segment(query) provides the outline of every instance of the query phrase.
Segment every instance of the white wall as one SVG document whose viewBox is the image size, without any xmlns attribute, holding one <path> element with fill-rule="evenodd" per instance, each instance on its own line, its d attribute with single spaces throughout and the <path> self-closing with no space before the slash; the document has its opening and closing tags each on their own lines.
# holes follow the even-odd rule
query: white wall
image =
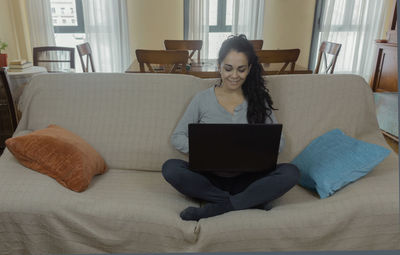
<svg viewBox="0 0 400 255">
<path fill-rule="evenodd" d="M 183 11 L 184 13 L 183 0 L 128 0 L 128 17 L 130 37 L 130 42 L 132 54 L 135 57 L 135 49 L 164 49 L 164 39 L 183 39 L 184 20 Z"/>
<path fill-rule="evenodd" d="M 19 47 L 17 47 L 17 39 L 15 26 L 13 17 L 12 16 L 13 8 L 12 10 L 11 0 L 0 0 L 0 40 L 5 42 L 9 45 L 7 49 L 2 53 L 8 54 L 8 59 L 9 61 L 13 59 L 19 58 Z"/>
<path fill-rule="evenodd" d="M 283 49 L 300 48 L 300 55 L 297 64 L 307 67 L 308 65 L 309 54 L 311 43 L 314 14 L 315 4 L 315 0 L 265 0 L 264 22 L 263 37 L 264 42 L 263 49 Z"/>
<path fill-rule="evenodd" d="M 307 67 L 311 42 L 315 3 L 317 0 L 265 0 L 264 31 L 264 49 L 300 48 L 301 52 L 297 63 Z M 183 10 L 184 0 L 128 0 L 128 14 L 130 45 L 134 57 L 137 48 L 152 49 L 164 49 L 163 41 L 166 39 L 183 39 L 183 33 L 184 23 Z M 31 58 L 32 54 L 30 51 L 28 27 L 24 0 L 0 0 L 0 39 L 8 42 L 9 46 L 6 52 L 9 54 L 9 59 L 21 58 Z M 391 11 L 389 9 L 385 30 L 382 34 L 385 35 L 388 28 Z M 393 6 L 395 0 L 388 0 L 388 5 Z"/>
</svg>

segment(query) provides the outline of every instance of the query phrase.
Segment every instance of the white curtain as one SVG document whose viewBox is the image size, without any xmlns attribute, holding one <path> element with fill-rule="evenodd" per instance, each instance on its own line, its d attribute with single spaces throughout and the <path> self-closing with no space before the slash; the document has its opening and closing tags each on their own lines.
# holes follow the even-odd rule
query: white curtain
<svg viewBox="0 0 400 255">
<path fill-rule="evenodd" d="M 335 73 L 351 73 L 358 74 L 364 77 L 368 83 L 373 71 L 373 66 L 375 62 L 377 50 L 374 41 L 380 37 L 384 22 L 386 6 L 385 0 L 326 0 L 323 12 L 322 27 L 319 37 L 318 48 L 322 41 L 328 41 L 343 44 L 337 60 L 335 69 Z"/>
<path fill-rule="evenodd" d="M 245 34 L 248 39 L 263 39 L 262 34 L 263 34 L 264 6 L 264 0 L 233 0 L 233 13 L 232 30 L 233 34 Z"/>
<path fill-rule="evenodd" d="M 209 0 L 190 0 L 189 3 L 189 13 L 188 40 L 203 40 L 203 45 L 201 51 L 201 59 L 208 58 L 209 40 L 209 34 L 208 36 L 209 30 Z M 217 1 L 213 0 L 211 1 Z"/>
<path fill-rule="evenodd" d="M 127 13 L 127 4 L 126 0 L 82 0 L 84 17 L 86 37 L 91 46 L 95 68 L 102 72 L 123 72 L 128 68 L 131 63 L 131 56 L 129 44 L 129 35 Z"/>
<path fill-rule="evenodd" d="M 28 18 L 30 29 L 30 38 L 32 47 L 47 46 L 54 46 L 56 45 L 55 41 L 53 24 L 52 23 L 51 9 L 50 4 L 50 0 L 26 0 L 26 5 L 28 14 Z"/>
<path fill-rule="evenodd" d="M 199 39 L 203 40 L 203 45 L 201 53 L 201 58 L 207 58 L 214 53 L 218 51 L 221 43 L 229 34 L 245 34 L 248 39 L 262 39 L 264 12 L 264 0 L 238 0 L 226 1 L 228 9 L 232 10 L 232 31 L 227 33 L 222 32 L 217 36 L 211 37 L 209 32 L 210 16 L 210 0 L 194 0 L 189 0 L 189 16 L 188 39 Z M 211 0 L 212 1 L 218 1 L 216 0 Z"/>
</svg>

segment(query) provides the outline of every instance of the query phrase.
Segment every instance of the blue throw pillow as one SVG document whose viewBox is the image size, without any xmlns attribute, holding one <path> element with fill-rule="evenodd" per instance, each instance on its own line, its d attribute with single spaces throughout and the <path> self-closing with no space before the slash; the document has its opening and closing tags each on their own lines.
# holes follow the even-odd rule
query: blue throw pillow
<svg viewBox="0 0 400 255">
<path fill-rule="evenodd" d="M 315 139 L 291 162 L 299 168 L 301 174 L 300 183 L 303 187 L 314 190 L 319 194 L 320 198 L 327 198 L 346 185 L 357 180 L 368 173 L 384 159 L 389 155 L 390 150 L 378 145 L 368 143 L 348 136 L 338 129 L 334 129 Z"/>
</svg>

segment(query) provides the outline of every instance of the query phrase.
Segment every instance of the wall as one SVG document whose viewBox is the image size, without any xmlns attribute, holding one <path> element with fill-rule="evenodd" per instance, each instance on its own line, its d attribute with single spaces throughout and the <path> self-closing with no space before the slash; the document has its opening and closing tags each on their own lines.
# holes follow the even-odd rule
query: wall
<svg viewBox="0 0 400 255">
<path fill-rule="evenodd" d="M 264 37 L 264 49 L 300 48 L 301 52 L 297 63 L 307 67 L 310 48 L 315 4 L 316 0 L 265 0 L 265 4 L 264 27 L 263 31 Z M 128 0 L 128 14 L 130 45 L 133 57 L 136 49 L 140 48 L 149 49 L 164 49 L 163 42 L 166 39 L 183 39 L 183 0 Z M 22 58 L 31 58 L 28 28 L 24 0 L 0 0 L 0 39 L 8 42 L 9 46 L 6 52 L 9 54 L 9 59 Z M 388 15 L 385 22 L 385 28 L 382 34 L 382 38 L 386 38 L 386 32 L 389 28 L 391 11 L 388 11 Z M 391 8 L 396 0 L 388 0 L 387 5 Z"/>
<path fill-rule="evenodd" d="M 164 49 L 163 43 L 164 39 L 183 39 L 183 0 L 145 0 L 127 0 L 130 46 L 134 57 L 134 51 L 139 48 L 156 49 Z M 30 47 L 29 27 L 28 29 L 26 8 L 24 0 L 0 0 L 0 39 L 7 42 L 9 46 L 5 52 L 9 54 L 9 60 L 19 58 L 32 59 L 32 53 Z"/>
<path fill-rule="evenodd" d="M 7 42 L 9 46 L 3 53 L 8 53 L 8 61 L 19 58 L 19 51 L 17 41 L 16 31 L 13 16 L 13 12 L 11 0 L 0 0 L 0 40 Z"/>
<path fill-rule="evenodd" d="M 264 41 L 263 49 L 281 49 L 300 48 L 300 55 L 297 64 L 307 67 L 311 43 L 315 4 L 315 0 L 265 0 L 263 39 Z"/>
<path fill-rule="evenodd" d="M 15 27 L 16 31 L 17 42 L 18 42 L 17 46 L 20 53 L 20 58 L 32 60 L 32 54 L 30 40 L 30 35 L 27 12 L 26 9 L 26 4 L 25 0 L 10 0 L 12 4 L 13 13 L 14 17 L 20 17 L 18 18 L 14 18 Z"/>
<path fill-rule="evenodd" d="M 7 42 L 9 45 L 6 52 L 8 55 L 8 60 L 19 59 L 28 59 L 32 60 L 32 54 L 30 44 L 29 27 L 27 17 L 25 2 L 24 0 L 0 0 L 0 39 Z"/>
<path fill-rule="evenodd" d="M 301 52 L 298 63 L 307 67 L 311 39 L 315 0 L 265 0 L 264 37 L 264 49 L 293 48 L 300 48 Z M 149 49 L 164 49 L 163 41 L 166 39 L 183 39 L 183 0 L 128 0 L 128 15 L 130 44 L 133 56 L 136 49 L 140 48 Z M 25 7 L 22 0 L 0 0 L 1 5 L 0 16 L 0 38 L 7 41 L 10 45 L 7 51 L 10 59 L 19 58 L 31 58 L 31 54 L 29 44 L 29 33 L 27 30 Z"/>
<path fill-rule="evenodd" d="M 183 0 L 133 0 L 128 1 L 128 16 L 130 39 L 131 52 L 133 57 L 135 56 L 135 50 L 140 48 L 143 49 L 164 49 L 164 39 L 183 39 L 184 20 L 183 13 Z"/>
<path fill-rule="evenodd" d="M 298 62 L 300 65 L 307 66 L 311 41 L 314 12 L 315 4 L 315 0 L 265 0 L 264 31 L 264 49 L 293 48 L 300 48 L 301 52 Z M 130 28 L 130 43 L 133 56 L 135 50 L 139 48 L 148 49 L 164 49 L 163 41 L 166 39 L 183 39 L 183 28 L 184 24 L 183 9 L 183 0 L 128 0 L 128 17 Z"/>
<path fill-rule="evenodd" d="M 391 31 L 391 24 L 394 10 L 395 6 L 396 0 L 387 0 L 385 4 L 386 11 L 384 23 L 384 27 L 381 34 L 381 37 L 376 39 L 388 39 L 387 37 L 387 33 L 390 29 Z"/>
</svg>

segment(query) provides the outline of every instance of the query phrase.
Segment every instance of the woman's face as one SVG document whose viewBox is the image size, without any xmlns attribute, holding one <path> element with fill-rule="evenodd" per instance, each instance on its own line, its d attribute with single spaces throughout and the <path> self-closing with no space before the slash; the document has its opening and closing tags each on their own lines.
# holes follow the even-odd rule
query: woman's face
<svg viewBox="0 0 400 255">
<path fill-rule="evenodd" d="M 248 60 L 246 55 L 242 52 L 238 52 L 232 49 L 226 56 L 219 67 L 221 75 L 222 82 L 222 86 L 227 89 L 235 90 L 237 89 L 241 89 L 241 87 L 245 81 L 248 74 L 249 74 L 251 66 L 249 66 Z"/>
</svg>

